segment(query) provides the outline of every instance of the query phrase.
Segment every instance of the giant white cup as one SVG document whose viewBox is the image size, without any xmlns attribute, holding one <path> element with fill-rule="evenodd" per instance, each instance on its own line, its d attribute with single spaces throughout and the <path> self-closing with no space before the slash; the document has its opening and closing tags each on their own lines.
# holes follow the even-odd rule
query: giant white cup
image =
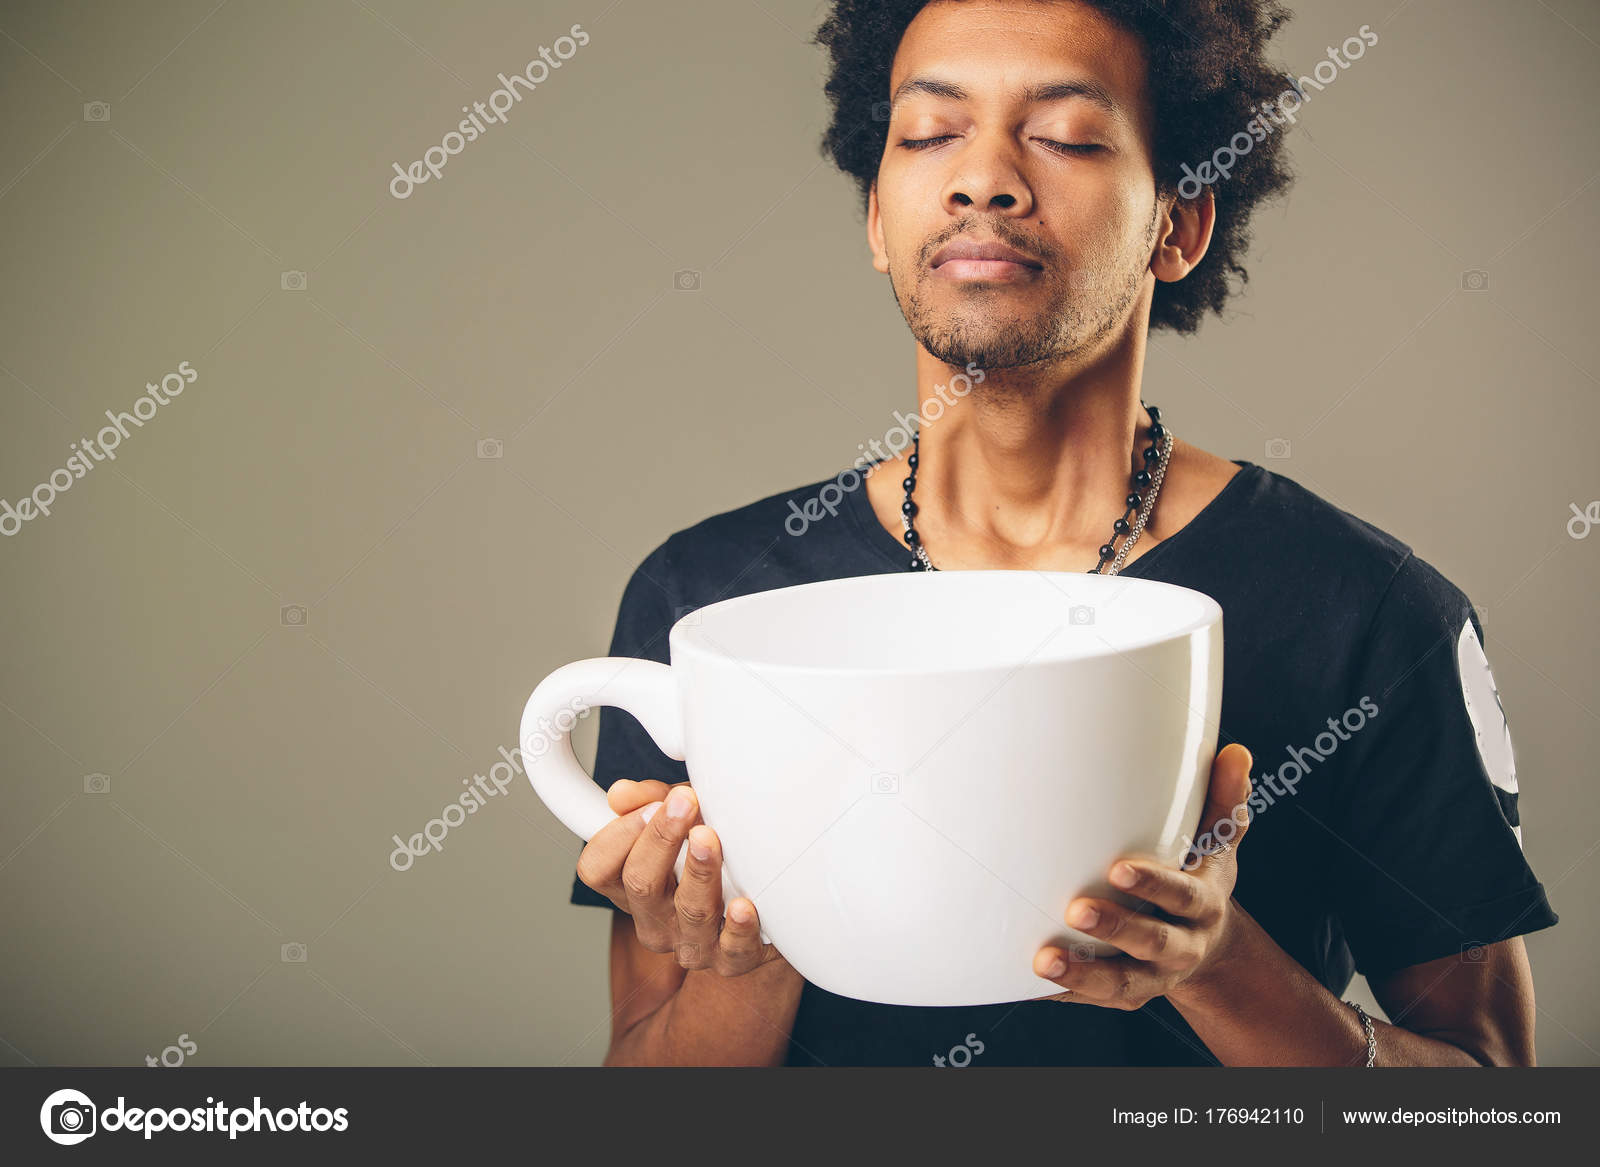
<svg viewBox="0 0 1600 1167">
<path fill-rule="evenodd" d="M 807 980 L 836 994 L 895 1005 L 958 1006 L 1021 1000 L 1060 991 L 1031 970 L 1035 952 L 1045 944 L 1116 951 L 1064 925 L 1066 904 L 1082 893 L 1128 901 L 1104 880 L 1117 856 L 1138 853 L 1177 867 L 1195 833 L 1218 737 L 1223 665 L 1221 608 L 1198 590 L 1123 576 L 1012 571 L 948 571 L 864 576 L 769 590 L 711 604 L 678 619 L 668 636 L 670 666 L 631 658 L 584 659 L 551 672 L 526 703 L 520 733 L 527 775 L 554 815 L 585 841 L 614 817 L 601 790 L 577 762 L 565 731 L 575 704 L 620 706 L 638 718 L 665 755 L 685 762 L 704 817 L 723 843 L 725 896 L 747 895 L 757 908 L 765 935 Z"/>
</svg>

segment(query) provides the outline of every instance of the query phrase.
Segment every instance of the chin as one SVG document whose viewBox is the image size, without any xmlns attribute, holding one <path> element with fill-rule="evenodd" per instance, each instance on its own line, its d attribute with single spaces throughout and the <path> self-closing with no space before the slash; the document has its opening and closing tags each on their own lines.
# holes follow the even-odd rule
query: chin
<svg viewBox="0 0 1600 1167">
<path fill-rule="evenodd" d="M 1000 370 L 1035 363 L 1040 357 L 1039 346 L 1031 339 L 1037 336 L 1037 330 L 1021 319 L 997 324 L 991 316 L 982 321 L 969 323 L 958 318 L 944 321 L 932 329 L 913 330 L 919 343 L 929 354 L 953 367 L 963 367 L 970 363 L 985 369 Z"/>
</svg>

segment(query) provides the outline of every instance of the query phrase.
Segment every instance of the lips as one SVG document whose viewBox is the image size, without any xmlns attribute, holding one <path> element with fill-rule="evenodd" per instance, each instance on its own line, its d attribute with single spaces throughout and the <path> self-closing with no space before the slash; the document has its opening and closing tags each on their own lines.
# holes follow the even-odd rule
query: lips
<svg viewBox="0 0 1600 1167">
<path fill-rule="evenodd" d="M 936 269 L 951 260 L 996 261 L 1011 263 L 1035 270 L 1042 270 L 1042 263 L 1030 256 L 996 241 L 979 241 L 968 239 L 956 239 L 947 244 L 934 255 L 931 266 Z"/>
</svg>

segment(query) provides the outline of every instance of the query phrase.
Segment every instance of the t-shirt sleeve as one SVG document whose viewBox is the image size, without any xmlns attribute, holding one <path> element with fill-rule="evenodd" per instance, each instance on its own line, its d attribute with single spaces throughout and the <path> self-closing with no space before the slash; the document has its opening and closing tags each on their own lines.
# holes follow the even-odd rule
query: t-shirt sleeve
<svg viewBox="0 0 1600 1167">
<path fill-rule="evenodd" d="M 1331 899 L 1357 967 L 1364 975 L 1382 974 L 1551 926 L 1558 920 L 1523 853 L 1517 803 L 1518 786 L 1508 724 L 1484 652 L 1482 626 L 1467 597 L 1430 565 L 1412 555 L 1402 563 L 1378 606 L 1356 664 L 1352 704 L 1342 724 L 1349 740 L 1335 746 L 1343 756 L 1328 809 Z"/>
<path fill-rule="evenodd" d="M 672 590 L 668 543 L 664 543 L 649 555 L 634 572 L 624 590 L 608 654 L 669 663 L 668 632 L 680 614 Z M 685 764 L 664 755 L 639 721 L 621 708 L 607 706 L 600 708 L 593 780 L 605 791 L 619 778 L 656 779 L 671 783 L 688 780 Z M 619 909 L 612 901 L 587 886 L 574 874 L 570 903 Z"/>
</svg>

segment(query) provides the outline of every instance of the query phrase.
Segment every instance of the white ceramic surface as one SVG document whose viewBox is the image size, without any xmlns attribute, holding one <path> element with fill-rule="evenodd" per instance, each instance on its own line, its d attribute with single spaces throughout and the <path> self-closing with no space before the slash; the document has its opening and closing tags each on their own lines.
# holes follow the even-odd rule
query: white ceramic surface
<svg viewBox="0 0 1600 1167">
<path fill-rule="evenodd" d="M 1197 591 L 1133 577 L 1011 571 L 950 571 L 865 576 L 765 591 L 709 605 L 679 619 L 668 633 L 670 666 L 628 658 L 592 658 L 559 668 L 540 684 L 526 705 L 520 730 L 527 774 L 552 813 L 585 840 L 613 818 L 604 796 L 551 725 L 574 701 L 625 708 L 639 719 L 665 754 L 685 762 L 705 820 L 724 842 L 726 892 L 754 901 L 766 936 L 808 981 L 837 994 L 875 1002 L 930 1006 L 985 1004 L 1038 997 L 1060 990 L 1031 971 L 1035 951 L 1047 943 L 1115 951 L 1064 925 L 1065 905 L 1079 893 L 1128 901 L 1103 880 L 1117 855 L 1143 853 L 1175 867 L 1195 830 L 1216 748 L 1222 689 L 1222 612 L 1214 600 Z"/>
</svg>

